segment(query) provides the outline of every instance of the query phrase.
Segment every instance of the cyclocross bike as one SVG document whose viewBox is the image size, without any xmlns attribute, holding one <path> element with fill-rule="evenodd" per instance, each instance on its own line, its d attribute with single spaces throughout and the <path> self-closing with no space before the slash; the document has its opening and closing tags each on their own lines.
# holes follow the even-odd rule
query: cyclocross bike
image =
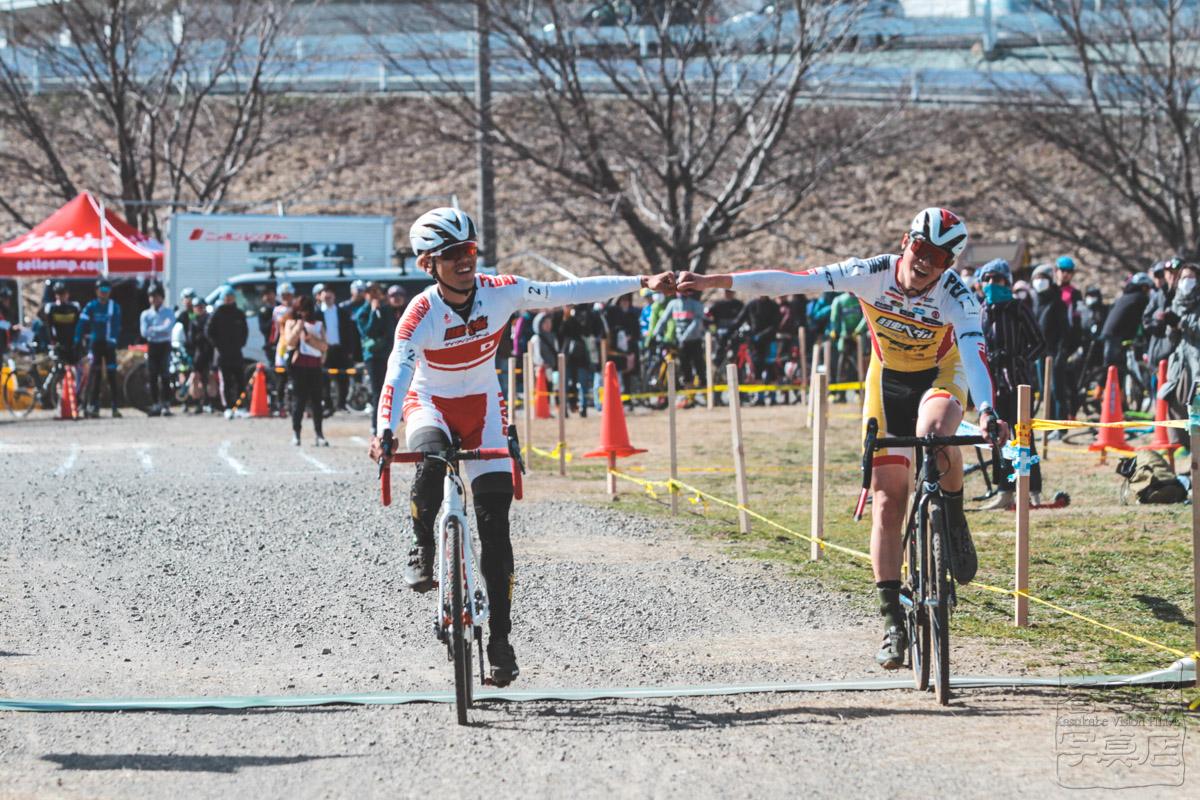
<svg viewBox="0 0 1200 800">
<path fill-rule="evenodd" d="M 15 362 L 9 361 L 9 369 L 4 381 L 3 396 L 10 412 L 18 418 L 25 417 L 37 406 L 46 409 L 56 409 L 60 401 L 60 384 L 65 371 L 74 368 L 60 358 L 60 351 L 56 348 L 52 354 L 33 359 L 27 369 L 16 366 Z"/>
<path fill-rule="evenodd" d="M 915 459 L 922 465 L 910 503 L 902 544 L 906 559 L 906 575 L 900 592 L 905 611 L 910 663 L 918 690 L 927 691 L 932 667 L 935 693 L 939 704 L 947 705 L 950 695 L 949 616 L 956 603 L 952 548 L 937 462 L 938 451 L 946 447 L 984 444 L 988 442 L 982 435 L 948 436 L 878 437 L 878 424 L 876 418 L 869 418 L 864 446 L 862 492 L 853 516 L 860 521 L 871 483 L 875 451 L 884 448 L 915 448 Z M 989 435 L 994 443 L 999 436 L 994 419 L 989 423 Z M 998 464 L 999 448 L 993 443 L 993 464 Z"/>
<path fill-rule="evenodd" d="M 383 506 L 391 505 L 390 464 L 397 462 L 411 463 L 424 462 L 429 466 L 440 465 L 445 469 L 442 504 L 437 515 L 437 565 L 435 576 L 437 603 L 433 629 L 435 635 L 447 648 L 448 661 L 454 664 L 458 724 L 468 725 L 468 711 L 473 701 L 472 644 L 478 645 L 479 682 L 484 686 L 492 683 L 485 670 L 482 632 L 489 608 L 485 587 L 479 572 L 479 552 L 471 535 L 464 503 L 465 485 L 457 470 L 460 461 L 511 458 L 513 463 L 514 499 L 521 499 L 522 493 L 520 476 L 525 471 L 514 424 L 508 428 L 508 448 L 459 450 L 457 441 L 446 451 L 395 453 L 388 457 L 395 444 L 392 432 L 385 429 L 382 439 L 384 455 L 379 462 Z"/>
</svg>

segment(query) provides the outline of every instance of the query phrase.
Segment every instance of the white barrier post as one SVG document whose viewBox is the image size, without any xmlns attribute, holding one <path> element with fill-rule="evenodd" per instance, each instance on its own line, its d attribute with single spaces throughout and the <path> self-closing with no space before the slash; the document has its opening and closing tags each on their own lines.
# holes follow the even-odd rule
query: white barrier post
<svg viewBox="0 0 1200 800">
<path fill-rule="evenodd" d="M 823 373 L 816 376 L 816 381 L 813 387 L 814 394 L 813 455 L 811 518 L 811 535 L 813 539 L 810 551 L 810 560 L 819 560 L 823 555 L 822 541 L 823 537 L 824 501 L 824 477 L 828 400 L 828 375 Z"/>
<path fill-rule="evenodd" d="M 737 487 L 737 498 L 739 506 L 739 530 L 744 534 L 750 534 L 750 517 L 745 509 L 748 505 L 748 488 L 746 478 L 745 461 L 740 413 L 740 397 L 736 364 L 727 364 L 726 369 L 726 378 L 729 390 L 733 452 Z"/>
<path fill-rule="evenodd" d="M 1042 407 L 1042 411 L 1043 419 L 1049 420 L 1053 419 L 1051 405 L 1052 359 L 1048 356 L 1044 360 L 1044 367 Z M 1046 459 L 1048 452 L 1049 430 L 1043 430 L 1043 436 L 1041 457 Z M 1101 459 L 1105 455 L 1105 451 L 1101 451 Z"/>
<path fill-rule="evenodd" d="M 667 364 L 669 428 L 669 458 L 670 478 L 673 482 L 678 477 L 677 462 L 676 395 L 676 377 L 677 365 L 674 360 L 669 360 Z M 670 490 L 670 506 L 672 515 L 678 515 L 678 492 L 673 483 Z"/>
<path fill-rule="evenodd" d="M 804 380 L 808 373 L 807 334 L 806 328 L 801 326 L 798 331 L 798 354 L 800 359 L 799 372 L 800 379 Z M 803 394 L 806 403 L 811 393 L 811 385 L 805 387 Z"/>
<path fill-rule="evenodd" d="M 532 425 L 535 401 L 535 387 L 532 352 L 526 351 L 524 358 L 523 386 L 524 390 L 524 441 L 526 452 L 525 460 L 527 473 L 532 474 L 533 459 L 532 438 Z"/>
<path fill-rule="evenodd" d="M 508 418 L 511 422 L 515 416 L 515 412 L 517 401 L 517 392 L 516 388 L 517 380 L 517 359 L 514 357 L 508 357 L 508 369 L 507 402 L 509 411 Z"/>
<path fill-rule="evenodd" d="M 707 408 L 712 411 L 715 407 L 715 402 L 713 386 L 715 375 L 715 367 L 713 359 L 713 339 L 711 331 L 706 331 L 705 336 L 706 370 L 706 387 Z"/>
<path fill-rule="evenodd" d="M 1027 592 L 1029 573 L 1029 494 L 1030 476 L 1017 467 L 1016 489 L 1017 487 L 1015 588 L 1019 592 Z M 1018 448 L 1031 448 L 1033 439 L 1031 427 L 1031 386 L 1021 384 L 1018 388 L 1018 415 L 1017 444 Z M 1028 627 L 1028 597 L 1019 593 L 1015 598 L 1014 621 L 1017 627 Z"/>
<path fill-rule="evenodd" d="M 807 401 L 806 428 L 811 428 L 813 420 L 814 396 L 816 382 L 821 359 L 822 349 L 820 343 L 813 344 L 810 378 L 809 381 L 809 391 Z"/>
<path fill-rule="evenodd" d="M 559 414 L 558 419 L 559 439 L 556 448 L 559 454 L 559 472 L 562 477 L 566 475 L 565 421 L 568 407 L 567 386 L 567 379 L 565 354 L 559 352 L 557 361 L 559 380 Z"/>
<path fill-rule="evenodd" d="M 1195 500 L 1195 488 L 1200 482 L 1200 381 L 1194 381 L 1191 406 L 1189 410 L 1190 464 L 1193 498 L 1192 506 L 1193 528 L 1192 534 L 1193 542 L 1193 574 L 1194 618 L 1197 622 L 1194 628 L 1194 639 L 1195 651 L 1200 652 L 1200 509 Z M 1200 660 L 1195 664 L 1196 676 L 1196 686 L 1200 687 Z"/>
</svg>

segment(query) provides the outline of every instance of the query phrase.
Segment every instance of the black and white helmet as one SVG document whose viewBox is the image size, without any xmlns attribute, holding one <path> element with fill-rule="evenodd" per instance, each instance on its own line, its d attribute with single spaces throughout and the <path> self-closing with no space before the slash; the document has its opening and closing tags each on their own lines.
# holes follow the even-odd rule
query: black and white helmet
<svg viewBox="0 0 1200 800">
<path fill-rule="evenodd" d="M 417 255 L 438 251 L 450 246 L 468 241 L 476 241 L 478 236 L 476 225 L 466 213 L 458 209 L 449 207 L 441 207 L 427 212 L 419 217 L 410 229 L 410 242 L 413 253 Z"/>
<path fill-rule="evenodd" d="M 942 208 L 930 207 L 919 212 L 913 220 L 910 229 L 912 233 L 921 235 L 925 240 L 957 258 L 966 248 L 968 236 L 965 223 L 953 213 Z"/>
</svg>

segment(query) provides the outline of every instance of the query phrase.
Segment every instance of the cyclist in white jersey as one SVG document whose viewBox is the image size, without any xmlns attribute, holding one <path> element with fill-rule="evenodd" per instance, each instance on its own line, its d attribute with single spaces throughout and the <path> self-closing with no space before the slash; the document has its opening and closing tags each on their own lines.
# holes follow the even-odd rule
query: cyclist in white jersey
<svg viewBox="0 0 1200 800">
<path fill-rule="evenodd" d="M 882 255 L 867 259 L 854 259 L 798 273 L 767 270 L 718 275 L 680 274 L 678 290 L 720 288 L 752 295 L 777 295 L 847 290 L 858 297 L 871 332 L 872 356 L 865 386 L 864 421 L 873 416 L 880 422 L 879 436 L 954 435 L 962 419 L 969 390 L 980 412 L 979 423 L 986 433 L 989 418 L 997 421 L 1002 442 L 1008 437 L 1004 421 L 996 418 L 977 301 L 950 267 L 967 246 L 967 226 L 955 215 L 939 207 L 921 210 L 902 240 L 902 255 Z M 884 644 L 875 658 L 886 670 L 902 667 L 907 641 L 900 600 L 901 536 L 909 490 L 908 471 L 912 450 L 879 452 L 874 461 L 871 552 L 884 628 Z M 939 459 L 942 491 L 946 497 L 957 579 L 965 584 L 974 577 L 978 562 L 962 506 L 962 456 L 959 448 L 945 448 Z"/>
<path fill-rule="evenodd" d="M 674 273 L 651 276 L 605 276 L 546 283 L 510 275 L 477 275 L 476 228 L 469 216 L 455 208 L 438 208 L 419 217 L 409 234 L 418 265 L 433 277 L 436 283 L 414 298 L 398 323 L 377 413 L 378 436 L 371 439 L 370 456 L 377 461 L 403 419 L 407 448 L 412 451 L 437 451 L 449 448 L 453 436 L 459 436 L 462 449 L 506 447 L 507 408 L 494 367 L 495 350 L 514 312 L 602 301 L 646 287 L 653 291 L 674 292 Z M 509 460 L 466 461 L 462 468 L 471 485 L 481 548 L 481 569 L 490 599 L 488 655 L 494 684 L 505 686 L 520 674 L 510 643 L 513 562 L 508 516 L 513 490 Z M 415 535 L 403 577 L 416 592 L 433 588 L 434 541 L 433 524 L 442 500 L 442 472 L 418 464 L 410 495 Z"/>
</svg>

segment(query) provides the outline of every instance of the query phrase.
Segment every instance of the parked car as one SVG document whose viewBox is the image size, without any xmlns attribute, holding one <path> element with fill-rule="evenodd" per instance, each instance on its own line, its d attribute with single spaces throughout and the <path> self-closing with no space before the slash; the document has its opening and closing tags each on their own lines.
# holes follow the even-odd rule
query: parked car
<svg viewBox="0 0 1200 800">
<path fill-rule="evenodd" d="M 854 46 L 860 43 L 877 46 L 899 34 L 902 28 L 893 22 L 904 16 L 899 0 L 864 0 L 862 1 L 809 6 L 805 27 L 812 37 L 826 37 L 842 46 Z M 794 5 L 780 5 L 771 3 L 756 11 L 748 11 L 733 15 L 714 28 L 714 39 L 732 49 L 755 52 L 790 49 L 795 43 L 800 30 L 799 14 Z"/>
</svg>

